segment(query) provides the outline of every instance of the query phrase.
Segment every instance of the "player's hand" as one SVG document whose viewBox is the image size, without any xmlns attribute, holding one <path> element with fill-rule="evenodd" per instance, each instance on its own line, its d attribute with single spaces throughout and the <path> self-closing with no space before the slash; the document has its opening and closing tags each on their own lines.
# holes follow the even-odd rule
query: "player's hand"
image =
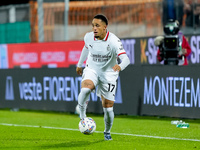
<svg viewBox="0 0 200 150">
<path fill-rule="evenodd" d="M 120 66 L 116 64 L 114 67 L 112 67 L 114 71 L 118 71 L 117 72 L 121 71 L 121 67 Z"/>
<path fill-rule="evenodd" d="M 82 67 L 78 67 L 77 66 L 76 71 L 78 75 L 82 75 Z"/>
</svg>

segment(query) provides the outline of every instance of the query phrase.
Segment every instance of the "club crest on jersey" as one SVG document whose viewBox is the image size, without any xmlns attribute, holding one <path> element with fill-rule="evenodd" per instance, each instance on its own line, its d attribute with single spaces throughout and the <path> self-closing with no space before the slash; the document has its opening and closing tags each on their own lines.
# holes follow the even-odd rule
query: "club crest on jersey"
<svg viewBox="0 0 200 150">
<path fill-rule="evenodd" d="M 109 51 L 111 50 L 111 49 L 109 45 L 107 47 L 108 52 Z"/>
</svg>

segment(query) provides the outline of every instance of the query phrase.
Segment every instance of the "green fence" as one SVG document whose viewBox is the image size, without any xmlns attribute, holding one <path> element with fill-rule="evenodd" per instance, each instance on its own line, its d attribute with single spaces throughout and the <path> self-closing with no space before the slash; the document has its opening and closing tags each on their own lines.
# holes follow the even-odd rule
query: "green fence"
<svg viewBox="0 0 200 150">
<path fill-rule="evenodd" d="M 0 24 L 0 44 L 15 43 L 26 43 L 30 42 L 30 33 L 31 29 L 30 26 L 30 22 L 14 22 L 16 23 L 12 23 Z"/>
</svg>

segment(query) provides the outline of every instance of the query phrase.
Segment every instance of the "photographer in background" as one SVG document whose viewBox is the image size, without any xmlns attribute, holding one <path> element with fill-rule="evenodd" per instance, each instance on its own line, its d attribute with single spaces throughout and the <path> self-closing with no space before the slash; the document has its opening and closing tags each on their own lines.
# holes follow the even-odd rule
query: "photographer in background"
<svg viewBox="0 0 200 150">
<path fill-rule="evenodd" d="M 179 22 L 176 20 L 177 21 L 169 20 L 169 22 L 174 24 L 174 29 L 175 27 L 178 37 L 178 47 L 179 49 L 177 58 L 178 62 L 177 65 L 188 65 L 188 61 L 187 59 L 189 55 L 190 57 L 191 52 L 191 48 L 187 40 L 181 31 L 179 31 L 180 25 L 179 27 Z M 159 62 L 163 61 L 165 58 L 163 50 L 163 45 L 165 37 L 163 36 L 159 36 L 155 38 L 154 43 L 155 45 L 159 47 L 158 51 L 157 52 L 157 58 Z"/>
</svg>

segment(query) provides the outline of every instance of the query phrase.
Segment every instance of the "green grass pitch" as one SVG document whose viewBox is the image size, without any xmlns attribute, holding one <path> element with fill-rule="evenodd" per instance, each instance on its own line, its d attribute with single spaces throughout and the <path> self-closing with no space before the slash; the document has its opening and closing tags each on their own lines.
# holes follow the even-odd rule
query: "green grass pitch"
<svg viewBox="0 0 200 150">
<path fill-rule="evenodd" d="M 83 135 L 78 129 L 79 117 L 75 114 L 52 112 L 24 111 L 26 110 L 15 112 L 11 111 L 3 109 L 5 110 L 0 110 L 0 150 L 52 150 L 64 150 L 68 149 L 73 150 L 200 150 L 200 120 L 186 119 L 181 119 L 186 122 L 189 123 L 190 127 L 186 129 L 178 128 L 174 125 L 171 124 L 171 120 L 175 120 L 178 118 L 134 116 L 127 116 L 123 115 L 115 116 L 114 122 L 111 133 L 113 140 L 111 141 L 104 141 L 103 133 L 104 127 L 103 115 L 88 114 L 88 116 L 93 118 L 97 125 L 96 132 L 92 135 Z"/>
</svg>

